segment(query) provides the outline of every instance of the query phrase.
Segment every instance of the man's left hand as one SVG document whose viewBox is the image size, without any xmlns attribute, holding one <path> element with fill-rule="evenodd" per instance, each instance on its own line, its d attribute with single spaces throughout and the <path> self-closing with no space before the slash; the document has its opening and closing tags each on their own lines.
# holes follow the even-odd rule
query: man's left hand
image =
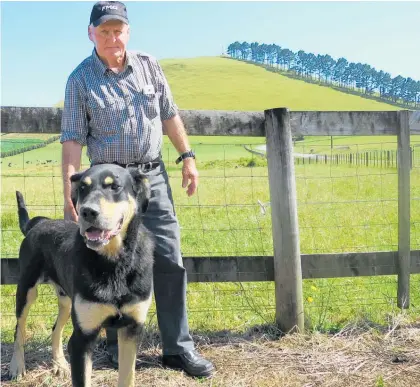
<svg viewBox="0 0 420 387">
<path fill-rule="evenodd" d="M 196 167 L 195 160 L 194 158 L 187 158 L 183 160 L 182 175 L 183 176 L 182 185 L 183 188 L 187 188 L 187 195 L 192 196 L 195 192 L 197 188 L 198 184 L 198 179 L 199 175 L 198 171 Z"/>
</svg>

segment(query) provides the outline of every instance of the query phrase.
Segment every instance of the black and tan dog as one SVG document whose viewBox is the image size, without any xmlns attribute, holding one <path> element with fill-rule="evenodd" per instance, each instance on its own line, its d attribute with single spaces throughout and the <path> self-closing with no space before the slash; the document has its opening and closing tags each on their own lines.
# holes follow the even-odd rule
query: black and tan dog
<svg viewBox="0 0 420 387">
<path fill-rule="evenodd" d="M 118 328 L 119 364 L 118 386 L 133 386 L 138 334 L 144 325 L 151 298 L 154 241 L 152 237 L 141 222 L 142 213 L 146 210 L 150 196 L 150 187 L 146 178 L 136 169 L 125 169 L 116 165 L 95 165 L 84 172 L 72 176 L 72 198 L 79 215 L 79 223 L 63 220 L 53 220 L 42 217 L 29 218 L 22 195 L 16 192 L 20 227 L 25 237 L 21 245 L 19 256 L 20 274 L 16 297 L 16 314 L 17 320 L 14 349 L 9 371 L 12 378 L 18 378 L 25 373 L 24 351 L 25 327 L 29 309 L 37 297 L 37 284 L 47 281 L 54 285 L 58 297 L 59 311 L 52 335 L 52 351 L 55 374 L 67 374 L 69 369 L 62 350 L 62 331 L 71 313 L 74 330 L 68 345 L 73 386 L 90 386 L 92 368 L 91 353 L 101 328 L 111 326 Z"/>
</svg>

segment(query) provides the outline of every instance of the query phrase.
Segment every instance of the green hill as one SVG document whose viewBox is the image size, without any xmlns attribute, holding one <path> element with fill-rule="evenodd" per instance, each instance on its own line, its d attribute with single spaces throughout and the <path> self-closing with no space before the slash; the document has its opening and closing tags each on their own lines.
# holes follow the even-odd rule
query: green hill
<svg viewBox="0 0 420 387">
<path fill-rule="evenodd" d="M 279 107 L 287 107 L 293 110 L 363 110 L 367 111 L 378 110 L 398 110 L 399 108 L 391 105 L 340 92 L 328 87 L 311 84 L 268 71 L 263 68 L 254 65 L 219 57 L 201 57 L 188 59 L 170 59 L 160 61 L 172 90 L 177 104 L 182 109 L 236 110 L 249 111 L 259 111 L 270 108 Z"/>
<path fill-rule="evenodd" d="M 278 107 L 287 107 L 293 110 L 320 110 L 365 111 L 398 110 L 398 107 L 338 91 L 326 86 L 321 86 L 290 78 L 277 73 L 270 72 L 261 67 L 221 57 L 200 57 L 184 59 L 168 59 L 160 61 L 173 93 L 177 104 L 181 109 L 204 110 L 224 110 L 257 111 Z M 55 106 L 64 106 L 62 101 Z"/>
</svg>

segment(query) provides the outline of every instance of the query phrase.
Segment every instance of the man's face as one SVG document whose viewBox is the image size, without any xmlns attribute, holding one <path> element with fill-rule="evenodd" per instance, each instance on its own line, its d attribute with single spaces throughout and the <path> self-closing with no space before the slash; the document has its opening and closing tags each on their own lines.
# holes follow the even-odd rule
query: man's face
<svg viewBox="0 0 420 387">
<path fill-rule="evenodd" d="M 96 27 L 89 27 L 89 39 L 95 44 L 96 50 L 99 56 L 111 61 L 124 55 L 129 38 L 129 26 L 121 21 L 114 20 L 110 20 Z"/>
</svg>

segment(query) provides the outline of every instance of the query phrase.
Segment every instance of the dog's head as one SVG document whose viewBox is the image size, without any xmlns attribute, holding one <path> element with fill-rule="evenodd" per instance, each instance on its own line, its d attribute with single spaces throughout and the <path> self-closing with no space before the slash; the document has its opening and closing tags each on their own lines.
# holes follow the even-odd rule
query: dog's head
<svg viewBox="0 0 420 387">
<path fill-rule="evenodd" d="M 98 164 L 83 172 L 71 176 L 72 190 L 72 200 L 79 217 L 78 221 L 81 235 L 85 238 L 86 246 L 108 256 L 114 256 L 118 254 L 126 235 L 128 226 L 134 217 L 147 210 L 148 203 L 150 196 L 150 186 L 145 175 L 141 174 L 137 168 L 126 169 L 114 164 Z"/>
</svg>

